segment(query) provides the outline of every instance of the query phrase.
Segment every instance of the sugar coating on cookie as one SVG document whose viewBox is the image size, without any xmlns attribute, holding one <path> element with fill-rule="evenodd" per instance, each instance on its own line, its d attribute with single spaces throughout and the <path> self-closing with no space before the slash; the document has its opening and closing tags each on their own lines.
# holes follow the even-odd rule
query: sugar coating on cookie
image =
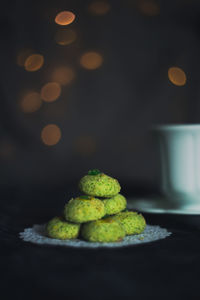
<svg viewBox="0 0 200 300">
<path fill-rule="evenodd" d="M 65 205 L 64 210 L 64 216 L 67 221 L 69 221 L 77 223 L 82 223 L 97 220 L 102 218 L 105 214 L 105 210 L 104 205 L 102 201 L 96 198 L 89 196 L 84 196 L 81 196 L 74 199 L 73 198 Z"/>
<path fill-rule="evenodd" d="M 81 232 L 81 236 L 86 240 L 92 242 L 114 242 L 121 241 L 125 236 L 125 231 L 123 227 L 120 223 L 110 218 L 106 218 L 104 219 L 103 219 L 87 223 L 82 226 Z"/>
<path fill-rule="evenodd" d="M 77 237 L 78 237 L 80 226 L 79 224 L 75 224 L 68 222 L 62 217 L 55 217 L 49 221 L 46 226 L 46 232 L 48 236 L 52 238 L 64 240 L 67 239 L 73 239 Z"/>
<path fill-rule="evenodd" d="M 135 212 L 129 211 L 125 211 L 127 212 L 122 212 L 111 217 L 115 220 L 119 222 L 124 227 L 126 234 L 126 235 L 139 234 L 143 232 L 146 226 L 146 222 L 142 214 L 139 214 Z"/>
<path fill-rule="evenodd" d="M 103 173 L 97 172 L 98 171 L 97 169 L 96 174 L 93 169 L 92 171 L 89 171 L 88 175 L 86 175 L 82 178 L 81 179 L 79 183 L 79 187 L 80 191 L 87 195 L 89 195 L 97 197 L 112 197 L 118 194 L 119 193 L 121 188 L 119 182 L 115 179 Z"/>
<path fill-rule="evenodd" d="M 122 195 L 121 194 L 117 194 L 116 196 L 109 198 L 103 199 L 102 202 L 104 203 L 105 209 L 107 215 L 111 215 L 116 214 L 120 212 L 126 208 L 127 204 L 126 198 Z"/>
</svg>

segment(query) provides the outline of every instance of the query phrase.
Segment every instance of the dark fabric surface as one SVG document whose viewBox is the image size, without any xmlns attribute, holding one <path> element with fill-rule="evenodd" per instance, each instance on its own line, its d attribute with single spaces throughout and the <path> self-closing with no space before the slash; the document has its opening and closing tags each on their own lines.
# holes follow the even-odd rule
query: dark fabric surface
<svg viewBox="0 0 200 300">
<path fill-rule="evenodd" d="M 51 299 L 146 299 L 196 299 L 199 291 L 200 245 L 199 231 L 200 227 L 200 216 L 181 216 L 145 214 L 148 223 L 163 226 L 174 234 L 163 240 L 142 245 L 116 249 L 79 249 L 49 246 L 41 246 L 24 242 L 17 237 L 19 232 L 35 223 L 43 223 L 60 212 L 66 200 L 73 190 L 35 190 L 5 189 L 1 188 L 0 217 L 1 230 L 0 234 L 1 286 L 1 300 L 10 299 Z"/>
</svg>

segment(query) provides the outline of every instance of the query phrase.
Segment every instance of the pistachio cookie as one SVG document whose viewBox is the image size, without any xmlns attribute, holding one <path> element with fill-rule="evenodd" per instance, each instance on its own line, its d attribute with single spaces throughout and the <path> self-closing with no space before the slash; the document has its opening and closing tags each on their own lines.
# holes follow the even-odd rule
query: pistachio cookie
<svg viewBox="0 0 200 300">
<path fill-rule="evenodd" d="M 96 198 L 89 196 L 81 196 L 74 199 L 73 198 L 65 205 L 64 210 L 64 215 L 67 221 L 70 221 L 76 223 L 82 223 L 97 220 L 102 218 L 105 214 L 105 210 L 104 205 L 102 201 Z"/>
<path fill-rule="evenodd" d="M 79 187 L 80 191 L 87 195 L 90 195 L 96 197 L 112 197 L 118 194 L 119 193 L 121 188 L 119 182 L 115 179 L 103 173 L 96 169 L 95 169 L 88 172 L 88 175 L 86 175 L 82 178 L 81 179 L 79 183 Z"/>
<path fill-rule="evenodd" d="M 104 203 L 105 209 L 107 215 L 113 215 L 118 213 L 125 209 L 127 205 L 126 199 L 123 195 L 119 194 L 117 194 L 117 195 L 111 198 L 103 199 L 102 202 Z"/>
<path fill-rule="evenodd" d="M 81 230 L 81 234 L 84 239 L 91 242 L 114 242 L 121 241 L 125 236 L 125 231 L 123 227 L 120 223 L 116 221 L 111 218 L 106 218 L 104 219 L 103 219 L 91 222 L 88 223 L 83 225 Z"/>
<path fill-rule="evenodd" d="M 55 217 L 49 221 L 46 226 L 46 232 L 48 236 L 52 238 L 64 240 L 67 239 L 73 239 L 77 237 L 79 233 L 80 226 L 79 224 L 75 224 L 68 222 L 61 217 Z"/>
<path fill-rule="evenodd" d="M 142 214 L 138 214 L 137 212 L 127 211 L 126 212 L 122 212 L 113 216 L 112 218 L 117 221 L 124 227 L 126 234 L 126 235 L 139 234 L 143 232 L 146 226 L 146 222 Z"/>
</svg>

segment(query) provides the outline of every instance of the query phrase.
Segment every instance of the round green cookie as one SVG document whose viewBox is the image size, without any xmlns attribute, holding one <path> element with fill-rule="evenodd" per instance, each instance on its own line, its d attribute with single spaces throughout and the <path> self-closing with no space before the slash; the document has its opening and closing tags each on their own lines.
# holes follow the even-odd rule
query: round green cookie
<svg viewBox="0 0 200 300">
<path fill-rule="evenodd" d="M 116 214 L 120 212 L 125 209 L 127 204 L 126 199 L 123 195 L 119 194 L 117 194 L 117 195 L 111 198 L 105 199 L 101 201 L 104 203 L 105 209 L 107 215 L 111 215 Z"/>
<path fill-rule="evenodd" d="M 122 212 L 112 217 L 115 220 L 121 223 L 121 224 L 124 228 L 126 233 L 126 235 L 139 234 L 143 232 L 146 226 L 146 222 L 143 216 L 142 215 L 135 212 L 129 211 L 125 212 Z"/>
<path fill-rule="evenodd" d="M 98 170 L 91 170 L 93 171 L 89 171 L 88 175 L 85 176 L 80 180 L 79 185 L 79 190 L 85 194 L 97 197 L 112 197 L 118 194 L 119 193 L 121 188 L 119 182 L 115 179 L 102 173 L 101 174 Z"/>
<path fill-rule="evenodd" d="M 66 219 L 67 220 L 76 223 L 83 223 L 85 222 L 97 220 L 102 218 L 105 214 L 105 210 L 104 205 L 102 201 L 96 198 L 88 196 L 81 196 L 74 199 L 73 198 L 65 205 L 64 210 L 64 215 Z"/>
<path fill-rule="evenodd" d="M 84 224 L 81 230 L 81 234 L 84 239 L 91 242 L 117 242 L 122 240 L 125 236 L 125 232 L 124 228 L 120 224 L 120 223 L 110 218 L 106 218 L 104 219 L 95 221 Z"/>
<path fill-rule="evenodd" d="M 64 218 L 60 217 L 55 217 L 49 221 L 46 226 L 46 231 L 47 235 L 51 238 L 59 239 L 63 240 L 68 239 L 73 239 L 77 237 L 79 233 L 80 226 L 79 224 L 75 224 L 65 221 Z"/>
</svg>

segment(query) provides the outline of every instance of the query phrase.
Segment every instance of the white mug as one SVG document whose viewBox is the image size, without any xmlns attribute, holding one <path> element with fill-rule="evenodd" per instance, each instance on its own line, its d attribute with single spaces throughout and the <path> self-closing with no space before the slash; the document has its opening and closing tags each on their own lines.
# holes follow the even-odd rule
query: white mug
<svg viewBox="0 0 200 300">
<path fill-rule="evenodd" d="M 159 146 L 160 164 L 160 181 L 161 191 L 175 207 L 184 208 L 200 209 L 200 124 L 193 124 L 195 125 L 186 124 L 182 125 L 164 125 L 154 126 L 153 130 L 155 134 Z"/>
</svg>

